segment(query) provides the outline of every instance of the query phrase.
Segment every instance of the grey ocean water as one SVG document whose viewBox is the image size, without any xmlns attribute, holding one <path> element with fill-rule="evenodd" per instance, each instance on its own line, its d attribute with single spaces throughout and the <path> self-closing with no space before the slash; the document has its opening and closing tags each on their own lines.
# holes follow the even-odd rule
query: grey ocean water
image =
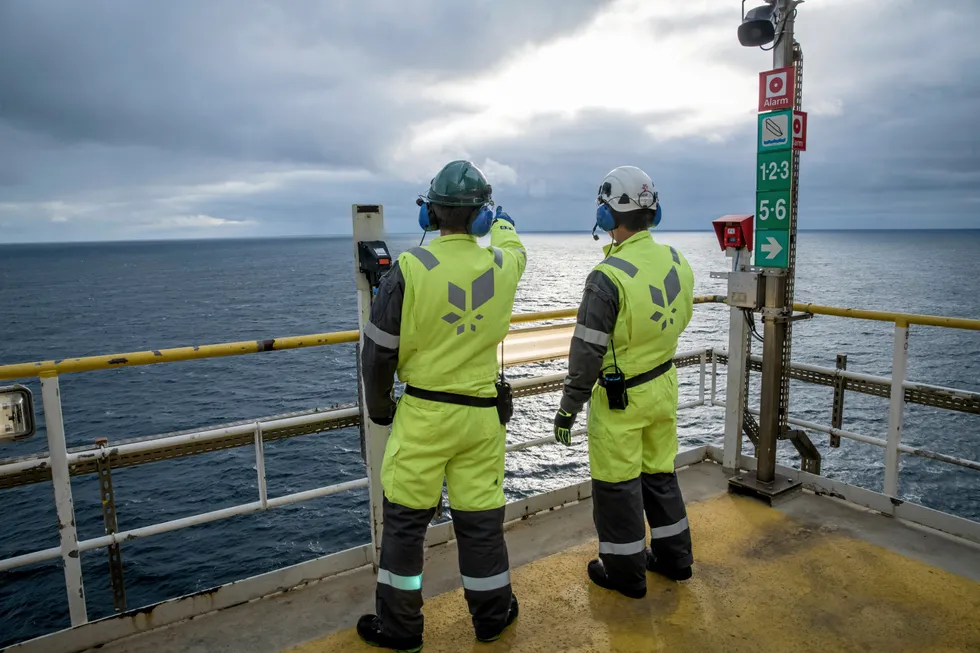
<svg viewBox="0 0 980 653">
<path fill-rule="evenodd" d="M 0 246 L 0 363 L 6 363 L 312 333 L 356 328 L 350 240 L 310 239 Z M 111 441 L 354 401 L 354 345 L 338 346 L 64 376 L 61 383 L 68 445 L 86 445 L 103 436 Z M 369 538 L 364 490 L 126 543 L 122 548 L 130 608 L 191 592 L 363 543 Z M 980 318 L 978 231 L 961 232 L 805 232 L 800 235 L 797 301 Z M 253 450 L 239 449 L 113 472 L 120 528 L 129 529 L 256 499 Z M 533 234 L 524 236 L 531 258 L 515 304 L 519 313 L 576 306 L 587 271 L 603 256 L 589 235 Z M 269 444 L 266 463 L 270 496 L 364 476 L 356 430 L 351 429 Z M 61 565 L 51 562 L 0 574 L 0 646 L 69 625 Z M 889 375 L 893 331 L 888 324 L 820 317 L 795 326 L 794 360 L 833 367 L 836 353 L 848 353 L 851 371 Z M 980 333 L 916 327 L 911 334 L 909 377 L 918 381 L 980 391 Z M 58 545 L 50 484 L 0 492 L 0 558 Z M 900 490 L 905 498 L 980 520 L 980 479 L 976 472 L 905 456 Z M 508 457 L 507 493 L 512 499 L 588 477 L 586 447 L 542 447 Z M 980 418 L 913 406 L 907 410 L 904 442 L 975 460 L 980 459 Z M 839 449 L 829 449 L 825 435 L 811 434 L 824 456 L 824 474 L 880 491 L 884 452 L 874 447 L 845 440 Z M 696 271 L 696 294 L 724 293 L 724 282 L 708 276 L 729 266 L 710 233 L 665 233 L 654 237 L 683 251 Z M 521 441 L 548 434 L 557 395 L 520 400 L 507 437 Z M 854 394 L 847 397 L 844 428 L 882 438 L 886 432 L 888 401 Z M 82 554 L 90 619 L 112 613 L 106 553 L 102 550 Z M 680 347 L 727 346 L 727 308 L 700 305 Z M 88 539 L 104 532 L 96 478 L 73 478 L 79 535 Z M 721 442 L 722 411 L 705 407 L 680 414 L 682 446 Z M 802 419 L 830 423 L 831 390 L 793 384 L 790 410 Z M 44 434 L 29 441 L 0 447 L 0 458 L 45 450 Z M 682 398 L 697 398 L 697 372 L 681 370 Z M 564 362 L 520 367 L 517 376 L 562 370 Z M 396 252 L 418 244 L 416 237 L 394 237 L 388 242 Z M 792 451 L 782 446 L 782 459 L 793 463 Z M 724 389 L 724 368 L 719 369 L 718 388 Z"/>
</svg>

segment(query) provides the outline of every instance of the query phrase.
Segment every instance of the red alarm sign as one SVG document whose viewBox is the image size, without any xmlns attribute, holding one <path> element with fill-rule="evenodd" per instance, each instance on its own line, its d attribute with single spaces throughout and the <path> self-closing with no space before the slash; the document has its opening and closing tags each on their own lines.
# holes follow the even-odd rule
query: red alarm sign
<svg viewBox="0 0 980 653">
<path fill-rule="evenodd" d="M 793 108 L 795 95 L 795 70 L 793 65 L 759 73 L 759 103 L 758 112 L 764 112 Z"/>
<path fill-rule="evenodd" d="M 806 151 L 807 116 L 806 112 L 797 111 L 793 113 L 793 122 L 792 126 L 793 136 L 793 142 L 792 149 L 797 150 Z"/>
</svg>

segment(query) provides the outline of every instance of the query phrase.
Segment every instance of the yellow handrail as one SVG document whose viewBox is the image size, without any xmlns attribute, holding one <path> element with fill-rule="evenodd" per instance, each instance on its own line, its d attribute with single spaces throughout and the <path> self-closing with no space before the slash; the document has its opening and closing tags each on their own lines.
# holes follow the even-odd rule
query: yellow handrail
<svg viewBox="0 0 980 653">
<path fill-rule="evenodd" d="M 799 303 L 794 303 L 794 310 L 817 315 L 825 315 L 878 321 L 891 322 L 899 326 L 907 327 L 911 324 L 973 330 L 980 330 L 980 320 L 976 319 L 947 317 L 849 308 L 845 308 Z"/>
<path fill-rule="evenodd" d="M 249 354 L 267 351 L 275 351 L 344 343 L 350 343 L 359 341 L 359 330 L 336 332 L 262 340 L 246 341 L 135 352 L 24 363 L 0 366 L 0 380 L 53 375 L 190 360 Z"/>
<path fill-rule="evenodd" d="M 299 336 L 175 348 L 4 365 L 0 365 L 0 380 L 7 380 L 164 363 L 294 349 L 355 342 L 359 341 L 359 331 L 352 330 Z M 912 324 L 974 330 L 980 330 L 980 320 L 832 307 L 812 304 L 794 303 L 794 310 L 815 314 L 891 322 L 903 327 Z M 577 309 L 571 308 L 511 315 L 511 324 L 518 324 L 576 317 Z M 723 295 L 695 296 L 694 304 L 715 303 L 726 303 Z"/>
<path fill-rule="evenodd" d="M 511 324 L 516 324 L 566 318 L 572 318 L 576 317 L 577 309 L 558 309 L 554 310 L 517 314 L 513 314 L 511 318 Z"/>
<path fill-rule="evenodd" d="M 359 339 L 359 331 L 353 330 L 271 339 L 246 341 L 145 351 L 4 365 L 0 365 L 0 380 L 6 380 L 74 373 L 200 359 L 213 358 L 345 343 L 356 343 Z M 560 309 L 555 310 L 512 315 L 511 323 L 516 324 L 575 317 L 578 309 Z M 706 303 L 724 300 L 718 296 L 695 297 L 695 303 Z"/>
</svg>

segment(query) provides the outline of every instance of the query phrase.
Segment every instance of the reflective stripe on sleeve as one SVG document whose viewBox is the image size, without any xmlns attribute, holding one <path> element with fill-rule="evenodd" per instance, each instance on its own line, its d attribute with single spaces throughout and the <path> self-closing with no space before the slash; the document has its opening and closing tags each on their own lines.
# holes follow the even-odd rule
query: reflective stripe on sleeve
<svg viewBox="0 0 980 653">
<path fill-rule="evenodd" d="M 603 346 L 607 345 L 610 338 L 609 334 L 589 328 L 581 324 L 576 324 L 573 336 L 578 338 L 587 343 Z"/>
<path fill-rule="evenodd" d="M 399 348 L 400 337 L 387 333 L 375 325 L 371 322 L 367 322 L 364 327 L 364 335 L 378 345 L 385 348 L 394 350 Z"/>
</svg>

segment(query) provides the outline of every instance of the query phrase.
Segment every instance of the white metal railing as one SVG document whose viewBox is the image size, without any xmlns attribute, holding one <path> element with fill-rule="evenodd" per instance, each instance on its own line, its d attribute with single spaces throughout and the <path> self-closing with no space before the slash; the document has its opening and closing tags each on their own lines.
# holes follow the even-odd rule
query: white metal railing
<svg viewBox="0 0 980 653">
<path fill-rule="evenodd" d="M 353 407 L 335 410 L 319 412 L 221 427 L 163 437 L 148 438 L 136 442 L 122 443 L 103 450 L 95 449 L 66 453 L 67 464 L 71 466 L 100 457 L 106 458 L 111 454 L 119 455 L 158 452 L 174 446 L 224 439 L 230 436 L 252 434 L 259 428 L 267 430 L 314 425 L 338 419 L 359 417 L 359 408 Z M 0 471 L 8 473 L 24 472 L 43 468 L 52 465 L 52 461 L 50 456 L 35 456 L 2 465 Z M 265 457 L 260 454 L 263 466 Z"/>
<path fill-rule="evenodd" d="M 888 465 L 894 465 L 893 474 L 898 477 L 899 453 L 909 454 L 975 470 L 980 472 L 980 462 L 902 444 L 890 438 L 883 439 L 809 421 L 790 417 L 787 422 L 795 426 L 879 447 L 886 450 L 884 494 L 896 496 L 888 491 Z M 962 397 L 977 397 L 976 393 L 935 385 L 904 381 L 900 384 L 894 384 L 890 377 L 872 375 L 808 364 L 794 363 L 792 369 L 830 375 L 839 378 L 891 386 L 889 418 L 889 434 L 896 422 L 901 423 L 905 403 L 904 390 L 927 390 Z M 711 351 L 714 374 L 717 366 L 717 356 L 729 356 L 726 350 Z M 718 400 L 713 390 L 708 405 L 726 408 L 728 403 Z M 897 393 L 900 399 L 897 415 L 895 414 L 894 397 Z M 749 407 L 749 412 L 756 416 L 761 414 L 758 409 Z M 761 362 L 762 356 L 752 355 L 751 360 Z"/>
<path fill-rule="evenodd" d="M 50 468 L 61 534 L 61 545 L 0 560 L 0 572 L 60 558 L 64 565 L 71 623 L 74 627 L 88 622 L 79 553 L 86 551 L 234 517 L 319 498 L 351 490 L 369 487 L 369 477 L 329 485 L 277 497 L 268 497 L 266 481 L 263 430 L 304 426 L 359 416 L 359 408 L 353 407 L 210 429 L 120 444 L 109 448 L 67 452 L 62 416 L 58 376 L 42 377 L 42 408 L 47 426 L 48 454 L 0 465 L 0 474 Z M 69 467 L 102 456 L 158 452 L 179 445 L 204 442 L 254 433 L 255 466 L 257 475 L 258 498 L 254 501 L 85 540 L 78 540 L 70 482 Z M 677 358 L 699 357 L 699 399 L 679 405 L 679 410 L 705 405 L 707 358 L 711 349 L 705 349 L 677 353 Z M 515 392 L 542 383 L 561 381 L 566 374 L 557 373 L 511 380 Z M 555 443 L 552 436 L 508 444 L 505 450 L 509 453 Z M 579 428 L 574 434 L 586 437 L 586 428 Z"/>
<path fill-rule="evenodd" d="M 42 408 L 48 428 L 48 454 L 0 465 L 0 474 L 50 467 L 61 534 L 61 545 L 0 560 L 1 571 L 61 558 L 64 565 L 71 623 L 75 626 L 88 622 L 79 553 L 128 541 L 353 490 L 370 487 L 370 479 L 366 477 L 276 497 L 269 497 L 266 484 L 263 431 L 274 429 L 314 425 L 359 416 L 359 408 L 354 407 L 259 421 L 119 444 L 109 449 L 68 452 L 66 448 L 57 376 L 42 377 Z M 171 447 L 248 434 L 253 435 L 258 491 L 257 500 L 233 506 L 80 541 L 74 525 L 69 466 L 112 454 L 151 453 Z M 796 426 L 894 450 L 894 455 L 886 455 L 886 465 L 897 465 L 899 453 L 912 454 L 980 471 L 980 463 L 956 457 L 907 446 L 900 443 L 792 418 L 788 421 Z M 680 404 L 678 410 L 706 406 L 726 407 L 726 403 L 717 398 L 718 357 L 729 355 L 724 349 L 705 348 L 679 353 L 676 358 L 698 357 L 697 399 Z M 793 368 L 859 381 L 892 385 L 892 399 L 896 393 L 900 396 L 899 414 L 904 407 L 904 389 L 935 390 L 969 397 L 977 394 L 902 380 L 901 384 L 892 383 L 891 378 L 805 364 L 794 364 Z M 539 384 L 557 382 L 564 378 L 564 372 L 512 380 L 515 391 Z M 508 444 L 506 450 L 511 453 L 553 443 L 553 437 L 549 436 Z M 889 434 L 896 419 L 892 409 L 889 414 Z M 580 428 L 575 435 L 587 436 L 586 428 Z"/>
</svg>

